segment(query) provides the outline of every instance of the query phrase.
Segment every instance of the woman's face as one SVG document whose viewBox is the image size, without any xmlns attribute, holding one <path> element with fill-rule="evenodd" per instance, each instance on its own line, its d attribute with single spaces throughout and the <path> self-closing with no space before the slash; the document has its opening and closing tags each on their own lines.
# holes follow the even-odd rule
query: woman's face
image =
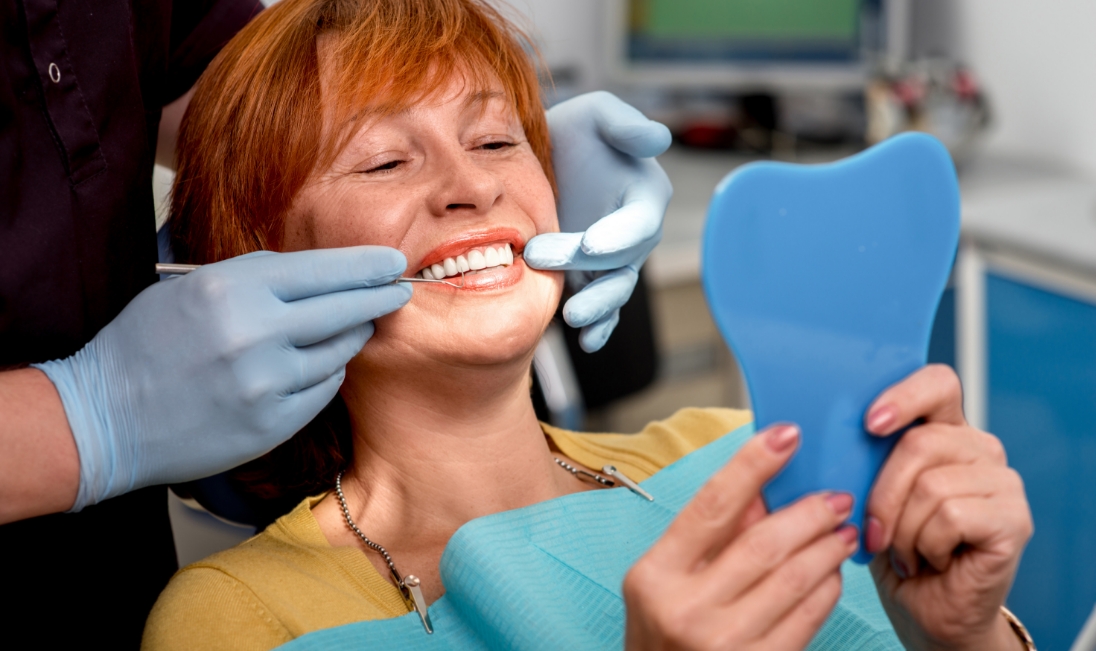
<svg viewBox="0 0 1096 651">
<path fill-rule="evenodd" d="M 375 334 L 357 359 L 373 367 L 409 370 L 440 364 L 448 366 L 489 365 L 516 361 L 530 354 L 554 312 L 562 289 L 562 273 L 530 270 L 520 256 L 526 242 L 536 234 L 558 231 L 553 191 L 525 136 L 522 126 L 500 86 L 488 93 L 470 92 L 459 78 L 435 99 L 427 100 L 397 114 L 375 118 L 364 126 L 328 169 L 316 174 L 296 198 L 285 222 L 283 245 L 286 251 L 371 244 L 398 248 L 409 261 L 405 276 L 445 274 L 455 284 L 462 283 L 458 270 L 466 267 L 463 290 L 439 284 L 417 283 L 409 305 L 377 321 Z"/>
</svg>

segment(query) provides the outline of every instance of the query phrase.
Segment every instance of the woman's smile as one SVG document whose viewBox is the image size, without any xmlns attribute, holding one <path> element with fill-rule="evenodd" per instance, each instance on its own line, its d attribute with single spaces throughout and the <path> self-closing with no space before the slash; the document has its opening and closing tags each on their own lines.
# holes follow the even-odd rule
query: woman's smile
<svg viewBox="0 0 1096 651">
<path fill-rule="evenodd" d="M 428 279 L 445 280 L 461 285 L 462 290 L 489 290 L 510 287 L 521 281 L 526 267 L 520 256 L 526 239 L 514 228 L 495 228 L 467 233 L 442 243 L 422 258 L 419 264 L 409 266 L 409 270 L 417 269 L 413 277 Z M 456 291 L 452 286 L 440 284 L 429 285 L 431 289 L 438 291 Z"/>
</svg>

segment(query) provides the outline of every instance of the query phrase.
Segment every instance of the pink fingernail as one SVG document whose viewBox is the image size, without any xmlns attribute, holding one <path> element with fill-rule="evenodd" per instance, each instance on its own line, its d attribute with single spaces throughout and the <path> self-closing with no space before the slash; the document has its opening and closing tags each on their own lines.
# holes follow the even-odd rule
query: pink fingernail
<svg viewBox="0 0 1096 651">
<path fill-rule="evenodd" d="M 876 434 L 880 434 L 885 432 L 893 425 L 897 418 L 897 410 L 893 406 L 888 405 L 875 409 L 868 419 L 868 430 Z"/>
<path fill-rule="evenodd" d="M 852 508 L 854 500 L 851 494 L 845 493 L 834 493 L 826 497 L 826 502 L 836 515 L 843 520 L 848 516 Z"/>
<path fill-rule="evenodd" d="M 793 425 L 778 425 L 769 430 L 766 436 L 766 442 L 768 446 L 773 452 L 782 453 L 795 445 L 799 435 L 799 431 L 797 427 Z"/>
<path fill-rule="evenodd" d="M 884 531 L 883 526 L 880 520 L 874 516 L 869 517 L 866 527 L 865 538 L 867 551 L 871 553 L 877 553 L 883 549 L 883 543 Z"/>
<path fill-rule="evenodd" d="M 859 532 L 856 526 L 852 525 L 846 525 L 838 530 L 836 533 L 847 545 L 853 545 L 858 542 Z"/>
</svg>

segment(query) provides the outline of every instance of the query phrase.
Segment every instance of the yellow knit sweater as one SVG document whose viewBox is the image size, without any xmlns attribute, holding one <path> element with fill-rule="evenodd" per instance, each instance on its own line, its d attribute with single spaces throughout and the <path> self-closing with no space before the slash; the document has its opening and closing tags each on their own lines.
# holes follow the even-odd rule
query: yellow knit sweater
<svg viewBox="0 0 1096 651">
<path fill-rule="evenodd" d="M 405 602 L 394 585 L 381 575 L 359 548 L 330 546 L 310 509 L 322 499 L 323 495 L 309 498 L 250 540 L 180 570 L 161 594 L 147 621 L 142 647 L 149 650 L 204 649 L 267 650 L 310 632 L 360 621 L 396 617 L 407 613 Z M 749 412 L 724 409 L 683 409 L 664 421 L 651 423 L 638 434 L 580 434 L 543 425 L 545 433 L 563 453 L 588 467 L 598 468 L 611 463 L 635 481 L 642 481 L 674 461 L 752 420 Z"/>
</svg>

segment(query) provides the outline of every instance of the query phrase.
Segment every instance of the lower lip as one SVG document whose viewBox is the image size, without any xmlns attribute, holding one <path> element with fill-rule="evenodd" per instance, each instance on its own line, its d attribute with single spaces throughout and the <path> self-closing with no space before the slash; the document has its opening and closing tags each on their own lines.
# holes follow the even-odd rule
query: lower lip
<svg viewBox="0 0 1096 651">
<path fill-rule="evenodd" d="M 424 288 L 446 291 L 488 291 L 508 288 L 520 282 L 524 274 L 525 264 L 521 258 L 516 258 L 511 266 L 501 266 L 465 273 L 463 280 L 463 287 L 457 288 L 439 283 L 421 283 Z M 445 281 L 457 285 L 461 285 L 461 276 L 446 277 Z"/>
</svg>

